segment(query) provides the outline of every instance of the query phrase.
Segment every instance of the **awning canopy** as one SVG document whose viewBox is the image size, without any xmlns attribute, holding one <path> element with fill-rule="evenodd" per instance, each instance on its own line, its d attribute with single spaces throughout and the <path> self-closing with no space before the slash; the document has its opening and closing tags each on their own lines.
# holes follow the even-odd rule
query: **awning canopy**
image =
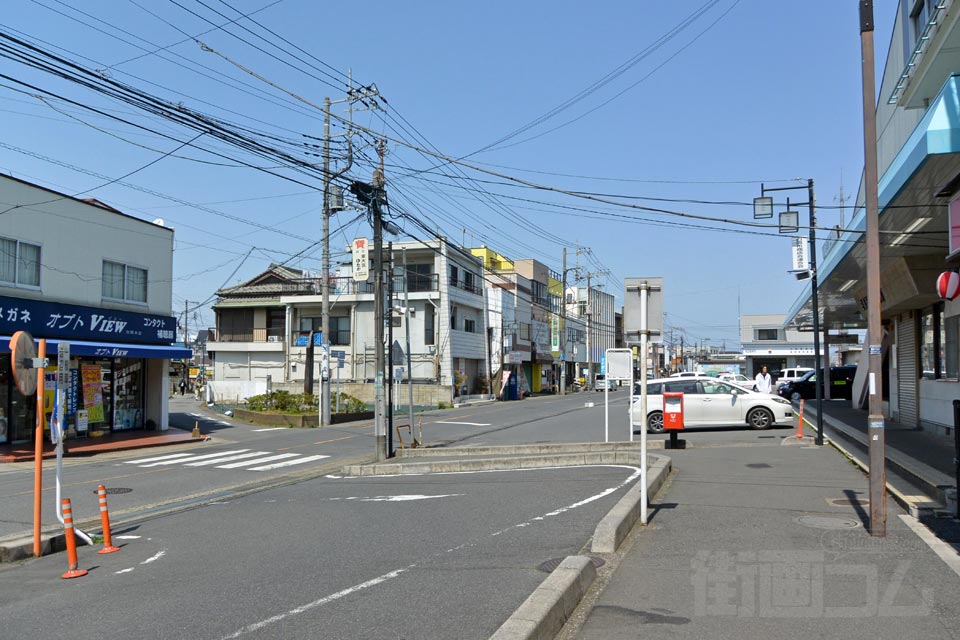
<svg viewBox="0 0 960 640">
<path fill-rule="evenodd" d="M 117 357 L 144 358 L 177 359 L 188 359 L 192 357 L 192 350 L 177 346 L 167 346 L 96 342 L 73 340 L 47 339 L 47 351 L 48 357 L 55 355 L 60 342 L 69 342 L 71 356 L 82 356 L 112 358 Z M 9 353 L 9 346 L 10 336 L 0 336 L 0 352 Z"/>
<path fill-rule="evenodd" d="M 952 75 L 879 179 L 878 194 L 881 258 L 880 266 L 884 316 L 935 302 L 937 298 L 934 286 L 936 275 L 944 268 L 948 249 L 947 199 L 941 191 L 960 174 L 960 76 Z M 820 325 L 834 329 L 866 327 L 863 304 L 866 286 L 865 214 L 861 191 L 856 215 L 843 231 L 830 233 L 823 245 L 824 251 L 818 265 Z M 812 302 L 809 286 L 794 303 L 786 316 L 785 325 L 809 328 L 812 324 Z M 910 232 L 911 225 L 921 220 L 925 223 L 918 231 Z M 900 235 L 904 236 L 901 242 L 893 242 Z"/>
</svg>

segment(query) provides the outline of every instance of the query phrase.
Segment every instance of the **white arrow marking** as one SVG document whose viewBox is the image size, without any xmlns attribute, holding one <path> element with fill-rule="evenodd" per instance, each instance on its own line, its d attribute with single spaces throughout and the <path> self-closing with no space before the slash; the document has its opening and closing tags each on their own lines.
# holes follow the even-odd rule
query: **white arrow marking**
<svg viewBox="0 0 960 640">
<path fill-rule="evenodd" d="M 140 563 L 141 565 L 145 565 L 153 562 L 161 558 L 166 554 L 166 549 L 160 551 L 152 557 L 148 558 Z"/>
</svg>

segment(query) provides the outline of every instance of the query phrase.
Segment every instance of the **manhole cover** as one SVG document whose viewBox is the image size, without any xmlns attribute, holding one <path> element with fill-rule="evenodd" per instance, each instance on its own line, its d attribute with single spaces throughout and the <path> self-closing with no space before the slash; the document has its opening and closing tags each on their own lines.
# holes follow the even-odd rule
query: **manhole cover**
<svg viewBox="0 0 960 640">
<path fill-rule="evenodd" d="M 839 498 L 837 499 L 826 499 L 827 503 L 831 505 L 840 507 L 845 506 L 869 506 L 869 500 L 865 499 L 851 498 Z"/>
<path fill-rule="evenodd" d="M 839 530 L 857 528 L 861 526 L 858 521 L 846 518 L 840 518 L 821 516 L 802 516 L 795 519 L 798 524 L 813 528 L 831 530 Z"/>
<path fill-rule="evenodd" d="M 555 558 L 544 562 L 538 566 L 538 570 L 548 573 L 550 573 L 556 569 L 565 558 Z M 591 562 L 596 569 L 606 564 L 603 559 L 595 557 L 590 557 Z"/>
<path fill-rule="evenodd" d="M 744 465 L 749 468 L 759 469 L 764 468 L 771 468 L 771 465 L 766 463 L 752 463 Z"/>
<path fill-rule="evenodd" d="M 132 492 L 131 488 L 114 487 L 112 488 L 106 488 L 105 491 L 106 494 L 123 494 Z M 96 494 L 98 490 L 94 490 L 93 493 Z"/>
</svg>

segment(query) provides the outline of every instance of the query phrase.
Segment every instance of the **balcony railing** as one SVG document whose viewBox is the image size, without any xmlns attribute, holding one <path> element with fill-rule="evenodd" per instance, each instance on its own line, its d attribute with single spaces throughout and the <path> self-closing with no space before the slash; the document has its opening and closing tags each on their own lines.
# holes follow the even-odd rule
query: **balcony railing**
<svg viewBox="0 0 960 640">
<path fill-rule="evenodd" d="M 279 328 L 254 328 L 239 330 L 234 330 L 230 332 L 222 332 L 218 330 L 213 330 L 210 339 L 213 342 L 253 342 L 257 343 L 270 342 L 283 342 L 285 333 L 283 327 Z"/>
<path fill-rule="evenodd" d="M 374 282 L 355 281 L 350 277 L 336 277 L 331 279 L 334 295 L 369 294 L 374 293 Z M 413 274 L 409 276 L 410 293 L 435 291 L 439 290 L 437 274 Z M 405 291 L 403 276 L 393 276 L 393 289 L 395 293 Z"/>
<path fill-rule="evenodd" d="M 456 287 L 461 289 L 478 295 L 482 295 L 482 287 L 478 286 L 475 284 L 468 284 L 464 279 L 456 279 L 450 278 L 449 282 L 450 286 Z"/>
</svg>

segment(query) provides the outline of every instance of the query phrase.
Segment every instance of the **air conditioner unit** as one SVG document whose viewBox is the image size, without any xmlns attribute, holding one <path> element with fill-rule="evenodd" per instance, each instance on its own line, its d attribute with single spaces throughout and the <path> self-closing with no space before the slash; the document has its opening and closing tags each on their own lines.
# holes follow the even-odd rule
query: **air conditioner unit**
<svg viewBox="0 0 960 640">
<path fill-rule="evenodd" d="M 279 336 L 268 336 L 266 341 L 274 343 L 281 342 L 281 337 Z"/>
</svg>

